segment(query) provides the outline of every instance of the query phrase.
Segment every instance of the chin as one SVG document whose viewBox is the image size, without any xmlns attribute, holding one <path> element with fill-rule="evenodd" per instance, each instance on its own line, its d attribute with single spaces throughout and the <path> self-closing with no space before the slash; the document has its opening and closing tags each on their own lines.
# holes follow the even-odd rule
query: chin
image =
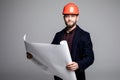
<svg viewBox="0 0 120 80">
<path fill-rule="evenodd" d="M 68 28 L 72 28 L 74 26 L 71 25 L 67 25 Z"/>
</svg>

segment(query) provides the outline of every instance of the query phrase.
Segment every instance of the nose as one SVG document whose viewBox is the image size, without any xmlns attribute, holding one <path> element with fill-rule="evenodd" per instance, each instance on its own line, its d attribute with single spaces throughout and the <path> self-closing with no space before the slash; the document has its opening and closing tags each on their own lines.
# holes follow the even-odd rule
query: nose
<svg viewBox="0 0 120 80">
<path fill-rule="evenodd" d="M 72 18 L 71 14 L 70 16 L 69 14 L 68 19 L 71 20 Z"/>
</svg>

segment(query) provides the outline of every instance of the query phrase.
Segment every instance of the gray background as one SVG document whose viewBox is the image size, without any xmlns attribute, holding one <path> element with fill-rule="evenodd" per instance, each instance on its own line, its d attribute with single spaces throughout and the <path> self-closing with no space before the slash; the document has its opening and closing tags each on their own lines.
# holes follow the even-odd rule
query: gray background
<svg viewBox="0 0 120 80">
<path fill-rule="evenodd" d="M 95 56 L 95 61 L 93 65 L 87 69 L 86 70 L 86 76 L 87 80 L 119 80 L 120 78 L 120 61 L 119 63 L 120 57 L 120 35 L 119 37 L 120 31 L 120 0 L 0 0 L 0 80 L 52 80 L 53 76 L 49 74 L 43 74 L 43 71 L 39 69 L 39 67 L 35 65 L 31 61 L 26 58 L 24 43 L 22 38 L 25 33 L 27 34 L 27 39 L 32 42 L 39 42 L 50 43 L 54 37 L 55 33 L 59 31 L 65 27 L 62 14 L 61 13 L 64 5 L 69 2 L 72 1 L 76 3 L 79 6 L 80 10 L 80 16 L 79 20 L 77 24 L 81 26 L 81 28 L 91 33 L 91 36 L 93 44 Z"/>
</svg>

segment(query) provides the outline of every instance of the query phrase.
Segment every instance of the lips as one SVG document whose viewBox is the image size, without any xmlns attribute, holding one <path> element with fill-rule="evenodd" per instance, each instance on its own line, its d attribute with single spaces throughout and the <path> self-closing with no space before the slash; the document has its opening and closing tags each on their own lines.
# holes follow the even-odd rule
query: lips
<svg viewBox="0 0 120 80">
<path fill-rule="evenodd" d="M 72 25 L 73 23 L 74 22 L 70 21 L 66 23 L 69 25 Z"/>
</svg>

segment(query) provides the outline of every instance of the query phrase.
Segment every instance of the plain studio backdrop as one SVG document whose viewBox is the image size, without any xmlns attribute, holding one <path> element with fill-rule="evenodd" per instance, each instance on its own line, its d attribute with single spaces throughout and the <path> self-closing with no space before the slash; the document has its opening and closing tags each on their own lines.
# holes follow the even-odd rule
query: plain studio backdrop
<svg viewBox="0 0 120 80">
<path fill-rule="evenodd" d="M 65 26 L 63 19 L 62 10 L 64 5 L 69 2 L 72 1 L 76 3 L 79 6 L 80 10 L 79 20 L 77 24 L 83 29 L 89 32 L 90 32 L 93 44 L 93 47 L 95 56 L 95 60 L 94 64 L 87 69 L 86 70 L 86 76 L 87 80 L 119 80 L 120 78 L 120 25 L 120 0 L 0 0 L 0 80 L 53 80 L 53 75 L 47 74 L 43 74 L 43 71 L 30 60 L 29 61 L 26 57 L 26 53 L 24 44 L 23 39 L 23 35 L 27 33 L 27 40 L 33 42 L 47 43 L 51 43 L 52 40 L 56 32 L 57 32 L 64 28 Z"/>
</svg>

